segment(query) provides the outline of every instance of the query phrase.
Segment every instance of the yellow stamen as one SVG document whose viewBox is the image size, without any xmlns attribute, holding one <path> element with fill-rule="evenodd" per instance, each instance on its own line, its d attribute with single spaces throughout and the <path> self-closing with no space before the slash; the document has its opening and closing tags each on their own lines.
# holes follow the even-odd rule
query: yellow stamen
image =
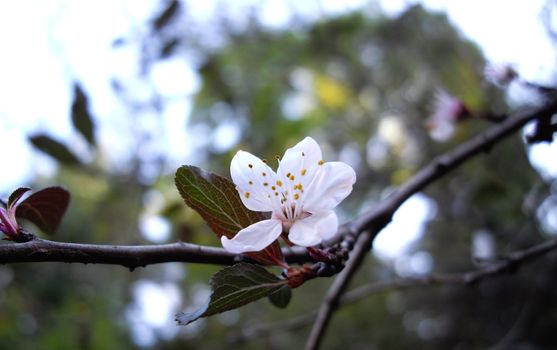
<svg viewBox="0 0 557 350">
<path fill-rule="evenodd" d="M 279 180 L 277 180 L 276 183 L 279 187 L 282 186 L 282 182 Z"/>
<path fill-rule="evenodd" d="M 297 193 L 294 194 L 294 199 L 297 200 L 299 199 L 299 194 Z"/>
<path fill-rule="evenodd" d="M 323 159 L 322 161 L 321 159 L 318 163 L 318 165 L 323 165 L 324 163 Z"/>
<path fill-rule="evenodd" d="M 248 198 L 250 197 L 250 192 L 245 192 L 245 197 Z"/>
<path fill-rule="evenodd" d="M 302 169 L 301 171 L 301 175 L 304 176 L 306 174 L 307 170 L 308 169 Z"/>
</svg>

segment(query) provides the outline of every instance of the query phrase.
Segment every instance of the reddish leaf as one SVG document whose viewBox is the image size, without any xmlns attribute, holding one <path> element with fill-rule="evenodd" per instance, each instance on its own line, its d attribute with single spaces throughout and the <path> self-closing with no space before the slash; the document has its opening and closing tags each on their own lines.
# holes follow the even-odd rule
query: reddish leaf
<svg viewBox="0 0 557 350">
<path fill-rule="evenodd" d="M 43 231 L 48 234 L 54 234 L 60 223 L 69 203 L 70 195 L 68 191 L 60 187 L 48 187 L 33 194 L 18 205 L 16 212 L 16 216 L 30 221 L 36 225 Z"/>
<path fill-rule="evenodd" d="M 266 219 L 262 213 L 249 210 L 244 206 L 234 185 L 230 180 L 215 174 L 207 172 L 193 166 L 182 166 L 176 171 L 175 183 L 186 204 L 199 213 L 218 237 L 224 236 L 231 238 L 240 230 L 254 223 Z M 283 261 L 283 255 L 277 240 L 272 245 L 259 252 L 247 253 L 246 255 L 263 264 L 270 265 L 276 265 L 278 261 Z"/>
<path fill-rule="evenodd" d="M 14 191 L 13 191 L 8 200 L 7 207 L 8 205 L 8 208 L 13 206 L 26 192 L 30 191 L 30 188 L 24 187 L 20 188 L 19 188 Z"/>
</svg>

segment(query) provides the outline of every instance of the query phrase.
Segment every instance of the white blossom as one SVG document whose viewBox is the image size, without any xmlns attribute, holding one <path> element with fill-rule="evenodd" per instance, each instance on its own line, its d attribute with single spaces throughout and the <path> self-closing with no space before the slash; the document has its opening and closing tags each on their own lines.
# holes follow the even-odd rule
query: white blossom
<svg viewBox="0 0 557 350">
<path fill-rule="evenodd" d="M 518 73 L 511 65 L 507 64 L 490 64 L 485 67 L 484 71 L 484 75 L 486 79 L 497 84 L 502 86 L 506 86 L 518 77 Z"/>
<path fill-rule="evenodd" d="M 457 122 L 470 117 L 470 114 L 468 110 L 461 100 L 440 89 L 435 93 L 433 108 L 433 112 L 428 121 L 427 126 L 431 137 L 436 140 L 441 141 L 446 141 L 452 136 Z"/>
<path fill-rule="evenodd" d="M 314 139 L 307 137 L 293 147 L 287 150 L 280 161 L 276 173 L 265 162 L 248 152 L 238 151 L 231 163 L 231 175 L 244 205 L 251 210 L 261 212 L 271 212 L 271 218 L 253 224 L 241 230 L 232 239 L 222 236 L 221 241 L 224 248 L 233 253 L 260 251 L 272 243 L 284 233 L 292 244 L 308 247 L 314 246 L 333 237 L 338 228 L 338 219 L 333 209 L 349 195 L 356 180 L 355 172 L 350 166 L 342 162 L 323 162 L 320 147 Z"/>
</svg>

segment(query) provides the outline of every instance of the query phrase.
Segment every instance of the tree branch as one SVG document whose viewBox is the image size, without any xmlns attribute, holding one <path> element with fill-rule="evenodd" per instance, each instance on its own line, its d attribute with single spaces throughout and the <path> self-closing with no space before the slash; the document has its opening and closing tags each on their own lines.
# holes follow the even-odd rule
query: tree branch
<svg viewBox="0 0 557 350">
<path fill-rule="evenodd" d="M 422 277 L 402 278 L 392 280 L 371 282 L 344 293 L 339 300 L 339 307 L 355 303 L 370 296 L 388 291 L 451 285 L 471 286 L 479 283 L 484 280 L 497 277 L 507 273 L 513 273 L 521 266 L 557 249 L 557 239 L 553 239 L 520 251 L 516 251 L 501 259 L 479 269 L 461 273 L 437 273 Z M 278 329 L 284 331 L 298 329 L 314 322 L 318 310 L 314 310 L 304 314 L 279 322 L 247 328 L 231 335 L 230 340 L 234 342 L 244 342 L 257 337 L 265 335 Z"/>
<path fill-rule="evenodd" d="M 138 267 L 142 267 L 152 264 L 172 262 L 182 262 L 227 265 L 231 265 L 242 258 L 221 248 L 202 246 L 194 244 L 181 242 L 168 244 L 147 246 L 133 245 L 122 246 L 116 245 L 101 245 L 58 242 L 35 238 L 25 243 L 8 243 L 0 245 L 0 264 L 27 262 L 52 262 L 105 264 L 120 265 L 132 270 Z M 306 251 L 299 249 L 290 249 L 284 252 L 286 260 L 292 264 L 311 260 Z"/>
<path fill-rule="evenodd" d="M 379 203 L 375 209 L 354 221 L 349 230 L 353 232 L 361 232 L 344 270 L 336 277 L 323 302 L 306 344 L 306 349 L 318 349 L 333 312 L 338 307 L 340 297 L 347 287 L 353 276 L 359 267 L 365 255 L 369 251 L 374 238 L 391 220 L 394 213 L 404 201 L 410 197 L 464 162 L 483 152 L 489 151 L 492 146 L 518 130 L 530 121 L 547 118 L 557 112 L 557 99 L 553 98 L 543 106 L 529 108 L 519 111 L 508 117 L 505 121 L 493 126 L 481 134 L 460 145 L 452 151 L 436 158 L 407 182 L 384 200 Z"/>
</svg>

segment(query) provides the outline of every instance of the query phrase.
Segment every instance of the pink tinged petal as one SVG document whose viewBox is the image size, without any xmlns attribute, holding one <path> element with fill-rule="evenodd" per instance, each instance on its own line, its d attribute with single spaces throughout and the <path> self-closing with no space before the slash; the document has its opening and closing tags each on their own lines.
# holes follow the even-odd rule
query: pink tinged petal
<svg viewBox="0 0 557 350">
<path fill-rule="evenodd" d="M 455 131 L 455 126 L 453 122 L 437 119 L 439 120 L 434 120 L 430 122 L 428 126 L 429 132 L 431 138 L 437 141 L 446 141 L 450 139 L 453 135 Z"/>
<path fill-rule="evenodd" d="M 10 209 L 7 210 L 3 208 L 0 208 L 0 220 L 2 223 L 2 229 L 1 227 L 2 232 L 3 232 L 8 235 L 12 235 L 17 234 L 18 228 L 18 224 L 14 216 L 12 219 L 13 214 Z"/>
<path fill-rule="evenodd" d="M 248 152 L 242 151 L 238 151 L 232 160 L 230 168 L 231 176 L 243 203 L 250 210 L 265 212 L 275 210 L 280 204 L 280 199 L 271 188 L 276 181 L 276 173 L 260 159 Z"/>
<path fill-rule="evenodd" d="M 231 239 L 224 236 L 221 237 L 221 243 L 226 250 L 232 253 L 238 254 L 248 252 L 254 252 L 263 250 L 278 238 L 282 232 L 282 221 L 274 219 L 270 219 L 257 222 L 241 230 Z"/>
<path fill-rule="evenodd" d="M 289 232 L 289 240 L 294 244 L 307 247 L 313 246 L 318 244 L 325 240 L 332 238 L 337 231 L 338 227 L 338 220 L 336 214 L 332 211 L 328 211 L 313 215 L 312 215 L 304 219 L 296 221 L 292 226 Z"/>
<path fill-rule="evenodd" d="M 324 211 L 329 211 L 335 207 L 351 193 L 354 184 L 356 180 L 356 175 L 352 167 L 342 162 L 327 162 L 322 165 L 314 180 L 309 187 L 304 202 L 304 210 L 313 214 Z"/>
</svg>

